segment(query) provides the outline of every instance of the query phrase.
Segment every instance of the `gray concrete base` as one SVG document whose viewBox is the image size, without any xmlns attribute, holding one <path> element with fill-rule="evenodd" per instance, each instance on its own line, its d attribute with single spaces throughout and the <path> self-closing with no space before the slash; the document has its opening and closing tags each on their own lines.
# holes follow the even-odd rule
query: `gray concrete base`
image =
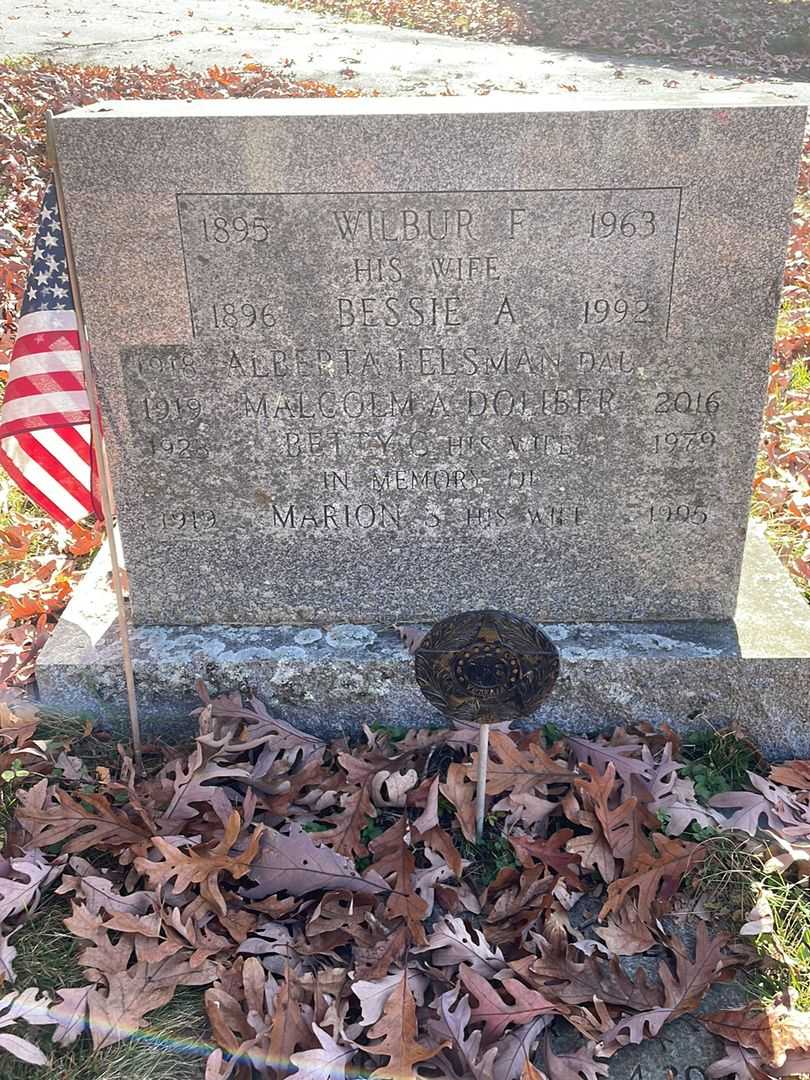
<svg viewBox="0 0 810 1080">
<path fill-rule="evenodd" d="M 551 699 L 536 716 L 536 723 L 551 721 L 568 730 L 582 732 L 618 723 L 665 722 L 681 730 L 736 723 L 749 732 L 770 756 L 810 755 L 810 610 L 765 540 L 759 525 L 750 525 L 736 618 L 725 622 L 688 621 L 545 625 L 562 652 L 562 673 Z M 193 688 L 202 678 L 212 692 L 231 689 L 254 692 L 293 723 L 326 734 L 346 732 L 370 721 L 412 726 L 435 722 L 437 717 L 416 688 L 411 661 L 393 628 L 361 626 L 193 627 L 134 627 L 131 636 L 137 687 L 144 730 L 167 735 L 190 730 L 188 712 L 199 703 Z M 102 551 L 85 577 L 40 656 L 37 668 L 38 693 L 45 704 L 121 725 L 126 715 L 126 700 L 107 550 Z"/>
</svg>

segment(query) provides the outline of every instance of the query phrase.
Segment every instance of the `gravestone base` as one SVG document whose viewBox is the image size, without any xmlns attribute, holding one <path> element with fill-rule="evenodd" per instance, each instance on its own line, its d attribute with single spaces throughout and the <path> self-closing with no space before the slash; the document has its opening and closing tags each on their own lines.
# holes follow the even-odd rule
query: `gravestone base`
<svg viewBox="0 0 810 1080">
<path fill-rule="evenodd" d="M 536 716 L 536 723 L 553 722 L 566 730 L 581 732 L 632 722 L 667 723 L 680 730 L 739 724 L 772 756 L 810 755 L 810 610 L 765 539 L 759 524 L 750 524 L 735 620 L 543 624 L 561 650 L 562 672 L 552 696 Z M 201 678 L 212 693 L 231 689 L 253 692 L 292 723 L 328 736 L 348 732 L 365 723 L 418 726 L 439 720 L 416 687 L 412 662 L 393 627 L 341 625 L 329 627 L 150 626 L 133 628 L 130 634 L 143 730 L 168 737 L 194 731 L 189 712 L 199 704 L 194 687 Z M 126 697 L 107 549 L 96 558 L 40 656 L 37 667 L 38 692 L 45 705 L 99 719 L 122 730 L 126 727 Z"/>
</svg>

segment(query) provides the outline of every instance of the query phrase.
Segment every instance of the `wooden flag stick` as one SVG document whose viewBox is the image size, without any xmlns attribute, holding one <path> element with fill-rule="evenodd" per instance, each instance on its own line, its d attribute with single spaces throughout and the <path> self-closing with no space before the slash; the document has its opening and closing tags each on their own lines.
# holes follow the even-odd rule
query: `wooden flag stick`
<svg viewBox="0 0 810 1080">
<path fill-rule="evenodd" d="M 53 126 L 53 113 L 49 111 L 46 116 L 47 154 L 53 174 L 66 254 L 68 276 L 71 284 L 76 315 L 84 380 L 89 403 L 92 445 L 98 468 L 104 521 L 110 554 L 113 586 L 116 600 L 119 632 L 135 763 L 139 772 L 143 770 L 142 745 L 129 636 L 127 616 L 114 520 L 114 500 L 107 456 L 101 433 L 98 394 L 82 312 L 80 295 L 63 194 L 60 171 L 57 159 Z"/>
<path fill-rule="evenodd" d="M 476 838 L 479 843 L 483 835 L 485 811 L 486 787 L 488 764 L 489 726 L 486 722 L 479 725 L 479 746 L 477 776 L 476 803 Z"/>
</svg>

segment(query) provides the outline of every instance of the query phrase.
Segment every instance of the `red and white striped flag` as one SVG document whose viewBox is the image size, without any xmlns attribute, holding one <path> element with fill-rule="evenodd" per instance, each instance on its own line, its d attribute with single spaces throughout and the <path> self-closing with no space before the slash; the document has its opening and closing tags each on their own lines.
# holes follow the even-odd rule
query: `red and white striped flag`
<svg viewBox="0 0 810 1080">
<path fill-rule="evenodd" d="M 90 407 L 84 381 L 77 321 L 54 183 L 52 179 L 45 192 L 31 265 L 18 324 L 18 334 L 12 354 L 4 402 L 0 414 L 0 463 L 21 490 L 52 517 L 69 527 L 91 513 L 97 513 L 94 454 L 91 443 Z"/>
</svg>

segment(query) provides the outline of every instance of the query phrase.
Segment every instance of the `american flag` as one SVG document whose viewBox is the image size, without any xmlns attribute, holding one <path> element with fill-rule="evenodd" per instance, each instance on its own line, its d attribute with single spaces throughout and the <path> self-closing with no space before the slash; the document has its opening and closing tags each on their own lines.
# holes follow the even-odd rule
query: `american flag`
<svg viewBox="0 0 810 1080">
<path fill-rule="evenodd" d="M 91 442 L 89 402 L 83 376 L 77 317 L 68 272 L 64 240 L 53 179 L 45 192 L 31 265 L 18 324 L 18 332 L 10 363 L 4 402 L 0 416 L 0 463 L 24 493 L 60 523 L 69 527 L 97 509 L 94 494 L 94 463 Z"/>
</svg>

